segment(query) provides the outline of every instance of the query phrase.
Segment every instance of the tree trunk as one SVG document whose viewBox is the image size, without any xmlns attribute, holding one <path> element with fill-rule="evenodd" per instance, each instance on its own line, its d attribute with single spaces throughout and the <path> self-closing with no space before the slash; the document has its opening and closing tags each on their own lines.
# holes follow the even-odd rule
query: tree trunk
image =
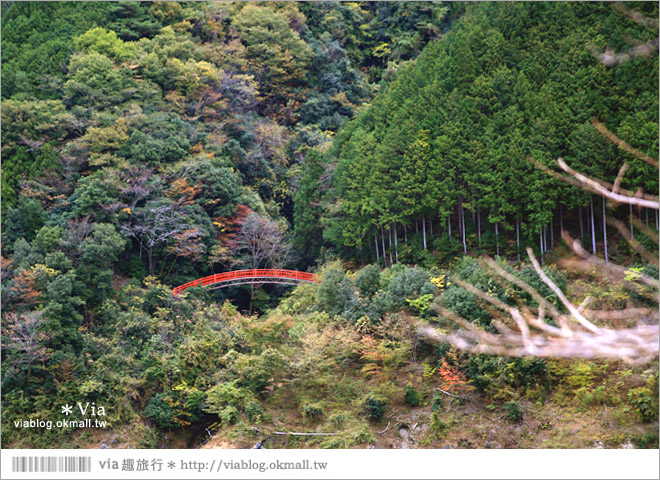
<svg viewBox="0 0 660 480">
<path fill-rule="evenodd" d="M 648 208 L 645 208 L 645 219 L 646 227 L 649 228 L 649 223 Z"/>
<path fill-rule="evenodd" d="M 481 231 L 480 216 L 480 212 L 481 211 L 477 210 L 477 220 L 478 238 L 478 244 L 480 248 L 481 242 Z"/>
<path fill-rule="evenodd" d="M 581 240 L 584 236 L 583 222 L 582 211 L 582 207 L 578 205 L 579 220 L 580 234 L 580 238 Z"/>
<path fill-rule="evenodd" d="M 550 233 L 550 249 L 553 249 L 554 247 L 554 227 L 553 229 L 554 221 L 554 212 L 551 221 L 549 225 Z"/>
<path fill-rule="evenodd" d="M 520 261 L 521 260 L 520 255 L 520 240 L 519 236 L 520 226 L 520 220 L 519 216 L 516 220 L 516 237 L 517 253 L 518 261 Z"/>
<path fill-rule="evenodd" d="M 381 231 L 382 249 L 385 267 L 387 268 L 387 261 L 385 245 L 384 238 L 383 228 L 381 225 Z"/>
<path fill-rule="evenodd" d="M 422 220 L 423 226 L 423 247 L 426 251 L 427 248 L 426 235 L 426 229 L 425 218 L 424 215 Z"/>
<path fill-rule="evenodd" d="M 463 237 L 462 236 L 463 223 L 462 216 L 464 213 L 462 206 L 462 201 L 459 197 L 458 210 L 458 230 L 459 236 Z"/>
<path fill-rule="evenodd" d="M 633 209 L 632 204 L 629 204 L 629 213 L 630 231 L 631 239 L 634 239 L 633 222 Z"/>
<path fill-rule="evenodd" d="M 377 230 L 374 235 L 375 246 L 377 259 L 377 264 L 380 268 L 380 259 L 378 246 L 377 237 Z"/>
<path fill-rule="evenodd" d="M 659 224 L 658 220 L 659 214 L 658 210 L 654 210 L 655 218 L 655 227 L 657 231 L 659 228 Z"/>
<path fill-rule="evenodd" d="M 547 241 L 547 228 L 545 223 L 543 226 L 543 237 L 544 251 L 546 254 L 548 250 Z"/>
<path fill-rule="evenodd" d="M 592 249 L 594 256 L 596 253 L 595 230 L 594 218 L 593 201 L 593 196 L 590 200 L 591 226 L 592 245 Z"/>
<path fill-rule="evenodd" d="M 391 226 L 388 227 L 389 247 L 389 253 L 390 265 L 394 264 L 393 263 L 392 250 L 392 239 Z"/>
<path fill-rule="evenodd" d="M 153 252 L 152 248 L 148 248 L 148 255 L 149 271 L 151 276 L 153 276 L 155 271 L 155 266 L 153 258 Z"/>
<path fill-rule="evenodd" d="M 562 235 L 564 230 L 563 219 L 563 210 L 561 204 L 559 207 L 559 211 L 560 229 L 560 235 Z"/>
<path fill-rule="evenodd" d="M 398 235 L 396 223 L 395 221 L 394 226 L 394 235 L 395 253 L 395 257 L 397 264 L 398 262 Z"/>
<path fill-rule="evenodd" d="M 450 243 L 451 244 L 452 237 L 451 222 L 451 213 L 448 217 L 447 221 L 448 223 L 448 232 Z M 656 229 L 657 227 L 657 218 L 656 220 Z"/>
<path fill-rule="evenodd" d="M 418 233 L 419 231 L 418 225 L 418 221 L 419 220 L 415 219 L 415 232 Z"/>
<path fill-rule="evenodd" d="M 541 255 L 540 256 L 541 264 L 543 264 L 544 258 L 543 239 L 543 234 L 542 229 L 540 229 L 539 234 L 539 238 Z"/>
<path fill-rule="evenodd" d="M 498 222 L 496 222 L 495 225 L 496 244 L 496 253 L 498 257 L 500 255 L 499 248 L 499 235 L 498 226 Z"/>
<path fill-rule="evenodd" d="M 463 246 L 464 250 L 464 254 L 467 254 L 466 242 L 465 221 L 464 210 L 462 202 L 462 197 L 460 200 L 460 209 L 461 229 Z"/>
<path fill-rule="evenodd" d="M 407 246 L 407 228 L 405 223 L 403 224 L 404 232 L 404 242 Z"/>
<path fill-rule="evenodd" d="M 602 202 L 603 224 L 604 246 L 604 250 L 605 262 L 608 263 L 608 252 L 607 239 L 606 220 L 606 216 L 605 197 L 602 197 Z"/>
<path fill-rule="evenodd" d="M 433 237 L 433 229 L 432 216 L 429 220 L 429 225 L 430 237 Z"/>
</svg>

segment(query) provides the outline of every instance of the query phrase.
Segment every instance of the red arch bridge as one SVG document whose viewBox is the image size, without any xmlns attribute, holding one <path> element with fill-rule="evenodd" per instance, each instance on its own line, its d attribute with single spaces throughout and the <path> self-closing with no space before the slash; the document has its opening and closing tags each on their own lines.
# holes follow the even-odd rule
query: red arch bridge
<svg viewBox="0 0 660 480">
<path fill-rule="evenodd" d="M 174 296 L 182 292 L 191 287 L 202 286 L 207 286 L 211 289 L 223 288 L 232 286 L 259 283 L 267 283 L 285 285 L 296 285 L 300 283 L 314 283 L 320 281 L 316 274 L 292 270 L 276 269 L 248 269 L 215 274 L 191 281 L 174 288 Z"/>
</svg>

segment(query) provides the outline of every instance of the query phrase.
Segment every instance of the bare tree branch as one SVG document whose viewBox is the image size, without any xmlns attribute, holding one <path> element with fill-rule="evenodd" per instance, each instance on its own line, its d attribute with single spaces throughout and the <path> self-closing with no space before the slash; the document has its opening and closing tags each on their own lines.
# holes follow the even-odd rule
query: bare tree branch
<svg viewBox="0 0 660 480">
<path fill-rule="evenodd" d="M 567 176 L 555 171 L 544 165 L 534 158 L 528 155 L 527 160 L 545 173 L 559 180 L 577 187 L 591 191 L 584 183 L 572 177 Z M 599 179 L 590 179 L 590 180 L 599 184 L 607 190 L 614 191 L 619 194 L 634 198 L 635 196 L 639 197 L 656 202 L 658 201 L 658 197 L 651 195 L 635 192 L 623 189 L 614 185 Z M 621 174 L 621 169 L 619 173 Z"/>
<path fill-rule="evenodd" d="M 631 270 L 622 266 L 612 263 L 607 263 L 602 259 L 588 253 L 577 239 L 573 239 L 565 230 L 562 234 L 563 239 L 569 246 L 580 258 L 587 262 L 576 262 L 569 260 L 561 260 L 560 265 L 575 269 L 579 269 L 585 271 L 595 267 L 599 269 L 606 269 L 613 273 L 623 276 L 630 276 Z M 660 289 L 660 284 L 658 280 L 646 275 L 637 272 L 635 275 L 637 281 L 646 285 L 656 290 Z"/>
<path fill-rule="evenodd" d="M 619 232 L 634 249 L 648 262 L 658 267 L 659 263 L 657 253 L 653 254 L 646 249 L 639 241 L 633 238 L 630 234 L 628 229 L 620 220 L 614 219 L 607 217 L 607 223 L 616 227 Z"/>
<path fill-rule="evenodd" d="M 623 150 L 654 167 L 658 169 L 659 165 L 658 160 L 633 147 L 618 137 L 604 126 L 604 125 L 595 118 L 591 118 L 591 122 L 598 131 L 609 140 Z"/>
<path fill-rule="evenodd" d="M 480 262 L 491 276 L 506 280 L 527 292 L 539 303 L 538 317 L 532 317 L 530 308 L 518 308 L 511 306 L 468 283 L 456 278 L 451 280 L 488 304 L 495 307 L 499 313 L 491 322 L 500 334 L 492 333 L 438 304 L 434 304 L 433 309 L 443 318 L 450 320 L 460 329 L 445 336 L 427 324 L 419 324 L 418 331 L 421 336 L 437 341 L 449 343 L 460 349 L 473 353 L 513 356 L 528 356 L 566 358 L 605 358 L 618 359 L 630 364 L 645 364 L 658 357 L 659 312 L 653 308 L 629 308 L 613 311 L 591 310 L 586 308 L 591 302 L 590 296 L 578 307 L 571 303 L 565 295 L 541 268 L 532 251 L 528 249 L 529 258 L 542 281 L 553 291 L 571 314 L 562 314 L 535 289 L 519 278 L 505 270 L 493 260 L 487 257 Z M 605 266 L 618 273 L 625 273 L 627 280 L 633 283 L 642 283 L 655 288 L 652 298 L 656 298 L 658 282 L 647 276 L 604 261 L 585 252 L 580 245 L 564 231 L 564 239 L 585 259 L 580 261 L 583 265 L 594 264 Z M 606 321 L 618 320 L 637 324 L 626 328 L 612 328 L 595 325 L 591 320 Z M 562 328 L 556 328 L 546 322 L 546 312 Z M 507 327 L 503 320 L 508 317 L 515 323 L 516 329 Z M 569 326 L 567 318 L 574 322 Z"/>
<path fill-rule="evenodd" d="M 499 299 L 459 279 L 453 278 L 454 283 L 476 296 L 479 300 L 495 307 L 491 323 L 500 334 L 494 334 L 436 303 L 432 307 L 440 316 L 454 322 L 460 329 L 449 334 L 442 334 L 427 324 L 419 324 L 418 331 L 420 336 L 451 344 L 464 351 L 494 355 L 581 358 L 610 358 L 641 365 L 656 360 L 659 352 L 660 314 L 657 308 L 630 307 L 614 311 L 592 310 L 588 308 L 593 299 L 588 295 L 577 308 L 542 269 L 529 246 L 527 252 L 534 269 L 541 279 L 557 296 L 569 313 L 564 315 L 529 284 L 507 271 L 488 257 L 479 262 L 486 272 L 499 283 L 508 282 L 520 288 L 538 302 L 538 317 L 533 317 L 532 308 L 525 305 L 514 295 L 518 308 L 508 305 Z M 643 193 L 641 188 L 634 192 L 620 188 L 623 178 L 629 167 L 628 162 L 622 165 L 613 184 L 587 176 L 570 168 L 561 157 L 556 162 L 567 175 L 555 171 L 528 156 L 531 163 L 552 177 L 615 202 L 656 210 L 660 208 L 659 197 Z M 562 266 L 590 273 L 606 271 L 622 277 L 625 282 L 638 288 L 638 292 L 657 303 L 660 282 L 636 269 L 628 268 L 605 261 L 586 252 L 566 231 L 561 231 L 564 240 L 580 259 L 559 259 Z M 658 38 L 650 42 L 638 44 L 626 52 L 616 54 L 610 51 L 604 53 L 592 48 L 592 52 L 606 65 L 612 66 L 638 56 L 648 56 L 658 48 Z M 595 119 L 591 122 L 597 130 L 618 147 L 658 169 L 658 161 L 621 140 Z M 658 266 L 658 257 L 635 240 L 620 220 L 608 219 L 619 231 L 635 251 L 651 264 Z M 614 7 L 635 22 L 650 28 L 658 28 L 658 22 L 618 4 Z M 650 240 L 658 244 L 658 234 L 646 226 L 638 219 L 632 219 L 632 223 Z M 612 321 L 629 323 L 625 328 L 610 328 L 601 323 Z M 507 318 L 516 324 L 516 330 L 507 326 L 503 320 Z M 546 314 L 553 321 L 562 328 L 557 328 L 547 323 Z"/>
<path fill-rule="evenodd" d="M 611 189 L 607 189 L 598 182 L 591 178 L 570 168 L 561 157 L 557 159 L 558 165 L 566 172 L 580 182 L 584 188 L 619 203 L 629 204 L 640 207 L 658 210 L 660 207 L 658 197 L 645 194 L 641 195 L 646 198 L 642 198 L 614 193 Z"/>
<path fill-rule="evenodd" d="M 650 29 L 658 29 L 659 25 L 658 20 L 653 18 L 647 17 L 636 11 L 628 8 L 621 2 L 617 2 L 613 4 L 613 8 L 614 8 L 622 14 L 628 17 L 632 20 L 641 25 Z"/>
<path fill-rule="evenodd" d="M 566 297 L 562 291 L 554 284 L 541 268 L 531 248 L 527 246 L 526 250 L 534 268 L 541 279 L 556 295 L 573 316 L 582 326 L 591 331 L 596 333 L 600 331 L 600 329 L 587 320 L 577 309 Z"/>
<path fill-rule="evenodd" d="M 638 57 L 647 57 L 653 54 L 658 48 L 658 38 L 635 46 L 621 53 L 616 53 L 608 47 L 604 52 L 592 45 L 588 47 L 589 51 L 593 54 L 595 58 L 608 67 L 612 67 Z"/>
</svg>

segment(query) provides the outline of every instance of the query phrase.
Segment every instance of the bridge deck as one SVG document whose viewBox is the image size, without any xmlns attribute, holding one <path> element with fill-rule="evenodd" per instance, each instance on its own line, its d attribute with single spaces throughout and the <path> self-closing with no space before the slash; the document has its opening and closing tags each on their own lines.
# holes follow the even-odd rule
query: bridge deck
<svg viewBox="0 0 660 480">
<path fill-rule="evenodd" d="M 304 282 L 313 283 L 319 281 L 318 276 L 312 273 L 292 270 L 276 269 L 248 269 L 215 274 L 191 281 L 174 288 L 174 295 L 177 295 L 188 288 L 196 286 L 210 286 L 213 288 L 222 288 L 235 285 L 239 285 L 253 283 L 272 283 L 289 285 Z"/>
</svg>

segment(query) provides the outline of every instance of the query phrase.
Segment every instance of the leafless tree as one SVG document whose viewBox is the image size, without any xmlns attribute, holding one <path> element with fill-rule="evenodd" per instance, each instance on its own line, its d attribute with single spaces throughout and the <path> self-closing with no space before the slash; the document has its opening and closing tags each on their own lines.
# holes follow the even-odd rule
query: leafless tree
<svg viewBox="0 0 660 480">
<path fill-rule="evenodd" d="M 291 249 L 284 228 L 277 222 L 267 217 L 262 216 L 254 212 L 250 212 L 242 222 L 240 230 L 233 239 L 232 243 L 234 250 L 243 255 L 243 262 L 251 268 L 279 268 L 287 262 Z"/>
<path fill-rule="evenodd" d="M 60 246 L 67 255 L 67 257 L 78 260 L 80 255 L 78 249 L 83 242 L 92 232 L 92 223 L 89 215 L 76 219 L 72 219 L 67 222 L 67 228 L 64 235 L 60 240 Z"/>
<path fill-rule="evenodd" d="M 239 232 L 232 238 L 231 246 L 234 251 L 241 255 L 243 264 L 253 269 L 262 268 L 280 268 L 286 264 L 291 253 L 291 246 L 283 226 L 268 217 L 261 216 L 254 212 L 250 212 L 243 220 Z M 252 310 L 252 301 L 254 297 L 254 284 L 251 284 L 250 314 Z"/>
<path fill-rule="evenodd" d="M 47 323 L 40 312 L 29 312 L 18 315 L 17 313 L 11 312 L 5 315 L 2 324 L 2 332 L 4 339 L 2 344 L 2 348 L 12 353 L 7 358 L 8 362 L 16 366 L 27 365 L 26 383 L 30 376 L 32 366 L 35 361 L 44 361 L 48 358 L 50 353 L 45 344 L 49 337 L 42 327 Z"/>
<path fill-rule="evenodd" d="M 182 212 L 178 210 L 174 204 L 154 205 L 156 204 L 147 204 L 144 208 L 138 209 L 132 214 L 131 223 L 122 226 L 121 229 L 123 233 L 137 240 L 140 246 L 140 251 L 146 251 L 148 256 L 149 271 L 151 276 L 155 274 L 155 268 L 154 249 L 165 244 L 182 231 L 192 227 L 186 223 Z"/>
<path fill-rule="evenodd" d="M 149 168 L 145 168 L 138 166 L 130 166 L 126 171 L 122 172 L 121 179 L 124 183 L 120 189 L 123 201 L 130 210 L 134 210 L 139 203 L 149 197 L 155 188 L 154 181 L 153 170 Z"/>
</svg>

